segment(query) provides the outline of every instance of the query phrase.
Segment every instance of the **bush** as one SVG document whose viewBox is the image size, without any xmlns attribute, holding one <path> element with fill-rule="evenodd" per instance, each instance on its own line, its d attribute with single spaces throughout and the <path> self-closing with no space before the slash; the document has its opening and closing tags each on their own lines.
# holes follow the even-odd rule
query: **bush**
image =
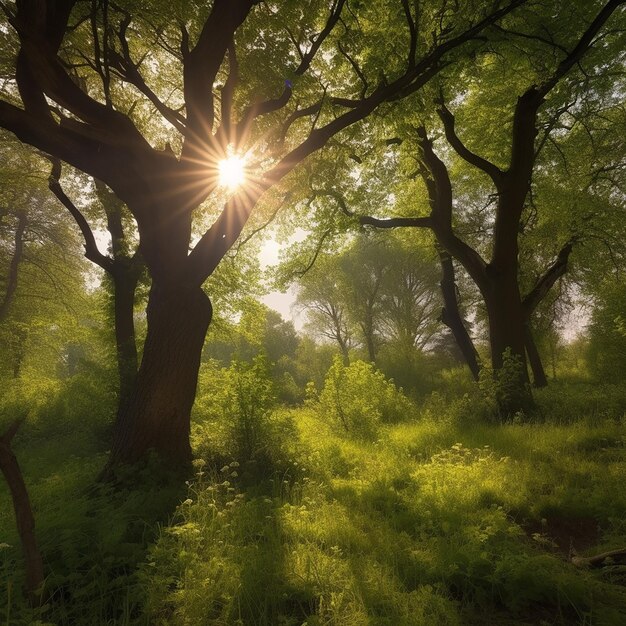
<svg viewBox="0 0 626 626">
<path fill-rule="evenodd" d="M 196 424 L 194 441 L 198 454 L 207 457 L 218 457 L 217 463 L 234 459 L 255 475 L 271 473 L 285 455 L 289 447 L 298 438 L 292 418 L 284 411 L 276 411 L 276 392 L 270 376 L 266 359 L 260 354 L 250 363 L 234 361 L 229 368 L 218 368 L 214 361 L 206 364 L 201 373 L 198 398 L 195 409 Z"/>
<path fill-rule="evenodd" d="M 414 408 L 412 404 L 395 385 L 369 363 L 357 361 L 348 366 L 343 365 L 340 357 L 336 357 L 328 373 L 319 400 L 322 414 L 347 432 L 361 438 L 372 439 L 376 437 L 380 423 L 397 423 L 414 414 Z"/>
<path fill-rule="evenodd" d="M 524 366 L 519 356 L 512 354 L 508 347 L 503 356 L 502 367 L 497 371 L 484 367 L 480 373 L 479 386 L 484 395 L 485 401 L 490 408 L 491 416 L 500 420 L 517 419 L 524 417 L 524 412 L 532 409 L 531 403 L 532 399 L 524 370 Z"/>
</svg>

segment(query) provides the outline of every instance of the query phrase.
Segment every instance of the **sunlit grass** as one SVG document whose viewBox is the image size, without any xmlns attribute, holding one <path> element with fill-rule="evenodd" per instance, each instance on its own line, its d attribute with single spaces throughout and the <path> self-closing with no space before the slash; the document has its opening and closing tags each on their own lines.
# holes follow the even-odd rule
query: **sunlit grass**
<svg viewBox="0 0 626 626">
<path fill-rule="evenodd" d="M 49 615 L 29 613 L 15 593 L 0 608 L 0 618 L 12 626 L 44 617 L 44 623 L 77 624 L 98 623 L 184 625 L 208 624 L 449 625 L 561 624 L 610 625 L 626 622 L 624 573 L 617 568 L 598 573 L 576 569 L 568 560 L 569 542 L 583 555 L 623 547 L 626 537 L 626 432 L 623 421 L 591 407 L 566 422 L 554 408 L 544 412 L 545 423 L 484 424 L 435 397 L 421 406 L 420 416 L 395 424 L 381 424 L 372 439 L 342 432 L 314 401 L 299 409 L 277 409 L 257 436 L 270 437 L 263 443 L 264 473 L 255 479 L 245 462 L 227 458 L 233 429 L 200 428 L 203 416 L 199 414 L 193 442 L 205 457 L 196 459 L 195 475 L 171 520 L 159 527 L 142 520 L 157 519 L 158 483 L 147 494 L 124 492 L 118 497 L 87 491 L 103 459 L 96 442 L 85 440 L 85 454 L 60 460 L 48 450 L 52 444 L 72 449 L 73 442 L 63 436 L 53 442 L 40 415 L 41 432 L 30 437 L 16 452 L 28 459 L 24 465 L 36 509 L 38 530 L 57 600 Z M 3 514 L 3 583 L 10 581 L 14 591 L 21 586 L 20 554 L 12 520 Z M 564 522 L 573 526 L 572 537 L 556 531 Z M 574 404 L 584 401 L 573 393 Z"/>
<path fill-rule="evenodd" d="M 302 440 L 296 461 L 301 469 L 299 477 L 226 493 L 217 478 L 197 484 L 198 498 L 179 509 L 180 530 L 175 526 L 158 541 L 155 562 L 165 576 L 177 564 L 187 563 L 175 594 L 161 588 L 149 594 L 153 615 L 163 615 L 163 624 L 235 623 L 276 624 L 486 624 L 499 624 L 543 620 L 551 624 L 613 624 L 626 618 L 624 588 L 568 564 L 566 554 L 548 537 L 552 519 L 596 519 L 602 529 L 595 546 L 581 543 L 590 552 L 619 547 L 623 538 L 626 495 L 616 493 L 626 472 L 626 454 L 623 424 L 612 420 L 563 426 L 550 424 L 463 425 L 446 418 L 382 427 L 376 442 L 341 436 L 314 408 L 292 411 Z M 204 490 L 222 497 L 212 500 L 210 524 L 205 522 Z M 199 566 L 203 583 L 188 577 Z M 146 570 L 151 584 L 161 578 Z M 213 617 L 206 613 L 207 602 L 216 612 Z M 207 587 L 206 580 L 220 582 Z"/>
</svg>

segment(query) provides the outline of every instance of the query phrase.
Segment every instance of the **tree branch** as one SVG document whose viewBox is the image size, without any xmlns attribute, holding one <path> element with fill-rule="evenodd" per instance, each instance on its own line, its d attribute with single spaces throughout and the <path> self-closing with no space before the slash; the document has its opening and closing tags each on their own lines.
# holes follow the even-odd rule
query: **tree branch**
<svg viewBox="0 0 626 626">
<path fill-rule="evenodd" d="M 600 30 L 619 6 L 626 4 L 626 0 L 609 0 L 596 16 L 580 38 L 575 46 L 560 63 L 552 76 L 537 88 L 538 95 L 543 99 L 572 68 L 579 63 L 586 53 L 594 45 L 594 39 Z"/>
<path fill-rule="evenodd" d="M 479 253 L 454 233 L 452 222 L 452 188 L 447 168 L 441 159 L 434 153 L 432 140 L 431 142 L 424 127 L 420 126 L 417 130 L 418 144 L 421 150 L 423 165 L 420 169 L 420 173 L 428 190 L 431 209 L 432 229 L 441 246 L 460 262 L 470 275 L 480 290 L 484 291 L 487 285 L 486 272 L 486 263 Z"/>
<path fill-rule="evenodd" d="M 122 79 L 130 84 L 134 85 L 140 92 L 144 94 L 166 121 L 170 123 L 183 135 L 185 131 L 186 120 L 183 115 L 167 106 L 147 84 L 139 71 L 138 65 L 134 63 L 131 55 L 126 33 L 131 21 L 131 15 L 126 13 L 124 18 L 121 23 L 117 35 L 122 51 L 122 55 L 113 49 L 107 47 L 107 52 L 111 62 L 111 66 L 119 72 Z"/>
<path fill-rule="evenodd" d="M 97 246 L 93 232 L 86 219 L 80 211 L 64 192 L 60 184 L 61 167 L 61 163 L 59 159 L 49 158 L 52 163 L 52 167 L 49 179 L 49 188 L 56 197 L 68 210 L 76 222 L 80 229 L 84 239 L 85 257 L 92 261 L 106 271 L 113 272 L 113 260 L 100 252 Z"/>
<path fill-rule="evenodd" d="M 522 306 L 527 319 L 530 317 L 536 308 L 545 297 L 557 280 L 567 272 L 569 257 L 577 240 L 573 238 L 566 243 L 560 251 L 555 261 L 548 267 L 544 273 L 538 280 L 535 285 L 522 301 Z"/>
<path fill-rule="evenodd" d="M 410 35 L 410 48 L 408 56 L 408 67 L 411 68 L 415 66 L 417 47 L 417 31 L 415 22 L 413 18 L 408 0 L 401 0 L 408 26 Z"/>
<path fill-rule="evenodd" d="M 503 172 L 493 163 L 469 150 L 456 134 L 455 127 L 455 117 L 446 106 L 441 95 L 437 103 L 439 105 L 437 112 L 443 124 L 446 138 L 448 142 L 459 156 L 467 162 L 487 174 L 492 180 L 497 189 L 501 186 L 503 179 Z"/>
<path fill-rule="evenodd" d="M 187 113 L 187 125 L 192 133 L 185 138 L 201 145 L 206 142 L 207 131 L 212 131 L 214 120 L 214 103 L 213 84 L 237 29 L 245 20 L 253 5 L 255 0 L 215 0 L 210 14 L 205 23 L 195 46 L 184 55 L 183 75 L 184 81 L 184 96 Z"/>
<path fill-rule="evenodd" d="M 306 53 L 302 54 L 300 63 L 294 73 L 299 76 L 303 75 L 308 69 L 319 49 L 325 40 L 330 34 L 339 20 L 341 13 L 347 0 L 334 0 L 329 17 L 324 27 L 317 37 L 313 40 L 309 49 Z"/>
<path fill-rule="evenodd" d="M 228 56 L 229 70 L 227 78 L 221 92 L 221 112 L 220 127 L 218 134 L 226 138 L 226 144 L 230 143 L 234 138 L 231 137 L 232 107 L 233 99 L 235 90 L 239 81 L 239 68 L 236 53 L 234 38 L 232 39 L 228 47 Z"/>
<path fill-rule="evenodd" d="M 323 247 L 324 242 L 326 238 L 330 236 L 332 232 L 332 228 L 327 228 L 322 234 L 319 240 L 312 258 L 305 268 L 301 270 L 294 270 L 293 274 L 302 277 L 311 270 L 315 263 Z"/>
</svg>

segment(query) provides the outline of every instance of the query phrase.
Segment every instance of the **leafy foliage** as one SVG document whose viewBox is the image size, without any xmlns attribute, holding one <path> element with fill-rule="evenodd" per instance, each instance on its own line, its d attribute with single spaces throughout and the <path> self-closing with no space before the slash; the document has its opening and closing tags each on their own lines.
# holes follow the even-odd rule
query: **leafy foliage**
<svg viewBox="0 0 626 626">
<path fill-rule="evenodd" d="M 324 386 L 319 398 L 321 415 L 347 433 L 360 438 L 375 439 L 380 425 L 384 423 L 394 423 L 409 419 L 412 413 L 412 405 L 395 386 L 392 381 L 388 381 L 383 374 L 375 369 L 373 365 L 362 361 L 356 361 L 346 367 L 337 356 L 327 374 Z"/>
</svg>

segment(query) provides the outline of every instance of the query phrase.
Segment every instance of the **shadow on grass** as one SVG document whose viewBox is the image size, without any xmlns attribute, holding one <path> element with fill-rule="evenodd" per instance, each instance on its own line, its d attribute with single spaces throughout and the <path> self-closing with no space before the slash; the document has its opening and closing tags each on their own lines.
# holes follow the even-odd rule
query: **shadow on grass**
<svg viewBox="0 0 626 626">
<path fill-rule="evenodd" d="M 286 551 L 290 548 L 281 520 L 280 509 L 275 508 L 276 501 L 266 495 L 256 497 L 240 509 L 239 514 L 232 519 L 233 531 L 237 543 L 238 559 L 241 563 L 240 583 L 236 598 L 237 615 L 232 616 L 247 625 L 271 626 L 277 624 L 302 624 L 312 615 L 317 612 L 319 601 L 314 590 L 306 585 L 293 585 L 286 569 Z"/>
<path fill-rule="evenodd" d="M 27 481 L 36 513 L 36 533 L 44 561 L 45 587 L 49 600 L 43 608 L 29 609 L 20 592 L 24 577 L 23 559 L 14 527 L 14 520 L 5 515 L 2 537 L 7 537 L 9 545 L 0 551 L 0 618 L 4 624 L 34 623 L 38 620 L 58 624 L 129 624 L 140 615 L 142 600 L 136 577 L 137 566 L 144 560 L 150 543 L 155 537 L 159 524 L 167 522 L 187 488 L 182 479 L 157 473 L 149 464 L 140 469 L 127 470 L 123 480 L 114 485 L 97 483 L 95 479 L 104 462 L 104 456 L 89 448 L 85 452 L 86 456 L 57 454 L 53 463 L 48 449 L 53 443 L 30 438 L 35 447 L 20 450 L 19 455 L 29 456 Z M 37 457 L 38 448 L 44 453 Z"/>
</svg>

